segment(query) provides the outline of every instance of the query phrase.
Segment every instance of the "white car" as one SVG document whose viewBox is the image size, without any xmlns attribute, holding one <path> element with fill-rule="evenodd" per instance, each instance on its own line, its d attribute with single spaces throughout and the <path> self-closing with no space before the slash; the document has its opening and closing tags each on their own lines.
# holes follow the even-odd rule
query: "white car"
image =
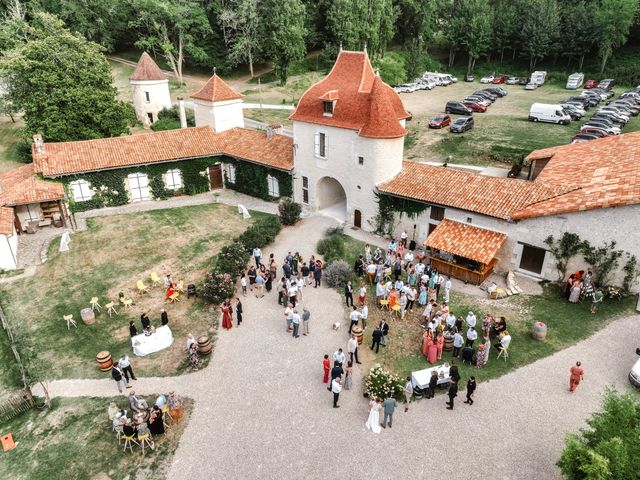
<svg viewBox="0 0 640 480">
<path fill-rule="evenodd" d="M 626 123 L 629 121 L 630 117 L 619 109 L 612 107 L 606 106 L 608 107 L 603 107 L 598 109 L 596 113 L 610 113 L 615 115 Z"/>
<path fill-rule="evenodd" d="M 487 83 L 492 83 L 494 79 L 494 76 L 492 75 L 488 76 L 486 76 L 481 78 L 480 81 L 480 83 L 489 84 Z"/>
<path fill-rule="evenodd" d="M 505 83 L 509 85 L 514 85 L 518 83 L 518 77 L 511 76 L 509 76 Z"/>
<path fill-rule="evenodd" d="M 393 89 L 398 93 L 411 93 L 416 91 L 418 87 L 414 84 L 400 84 L 402 85 L 398 85 Z"/>
<path fill-rule="evenodd" d="M 631 370 L 629 374 L 629 382 L 637 388 L 640 388 L 640 359 L 636 361 L 636 362 Z M 640 348 L 636 349 L 636 354 L 640 355 Z"/>
<path fill-rule="evenodd" d="M 533 90 L 537 89 L 539 85 L 536 83 L 529 83 L 525 86 L 525 90 Z"/>
</svg>

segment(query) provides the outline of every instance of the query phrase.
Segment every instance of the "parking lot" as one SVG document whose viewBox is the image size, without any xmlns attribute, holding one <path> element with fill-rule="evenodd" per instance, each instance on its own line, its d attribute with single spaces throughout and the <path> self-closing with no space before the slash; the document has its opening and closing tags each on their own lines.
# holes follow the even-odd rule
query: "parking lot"
<svg viewBox="0 0 640 480">
<path fill-rule="evenodd" d="M 412 121 L 408 123 L 409 135 L 405 157 L 416 161 L 445 161 L 449 155 L 452 163 L 481 165 L 500 164 L 504 166 L 500 159 L 507 160 L 537 149 L 569 143 L 571 139 L 579 130 L 584 120 L 576 121 L 567 126 L 543 123 L 528 122 L 529 109 L 533 103 L 557 103 L 573 95 L 579 95 L 581 90 L 567 90 L 560 86 L 546 84 L 536 90 L 528 91 L 518 85 L 498 85 L 509 91 L 507 96 L 496 100 L 486 113 L 473 113 L 475 124 L 473 129 L 461 134 L 453 134 L 446 128 L 439 130 L 428 129 L 428 123 L 436 114 L 443 113 L 446 101 L 459 101 L 477 90 L 491 86 L 477 82 L 466 83 L 461 80 L 451 86 L 400 94 L 405 106 L 413 115 Z M 640 129 L 640 116 L 632 118 L 622 132 L 626 133 Z M 620 94 L 625 89 L 617 87 L 613 90 Z M 592 108 L 587 113 L 588 118 L 596 108 Z M 451 115 L 454 120 L 459 115 Z"/>
</svg>

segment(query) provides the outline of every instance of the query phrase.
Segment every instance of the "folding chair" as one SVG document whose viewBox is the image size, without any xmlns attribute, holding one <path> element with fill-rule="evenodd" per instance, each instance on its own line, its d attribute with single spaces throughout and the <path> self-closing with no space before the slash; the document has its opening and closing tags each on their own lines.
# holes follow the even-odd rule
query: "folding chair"
<svg viewBox="0 0 640 480">
<path fill-rule="evenodd" d="M 105 303 L 105 307 L 109 310 L 107 310 L 110 317 L 112 316 L 112 313 L 116 313 L 114 314 L 119 315 L 114 306 L 114 302 L 110 302 L 106 304 Z"/>
<path fill-rule="evenodd" d="M 98 297 L 93 297 L 90 300 L 90 304 L 93 312 L 97 310 L 99 313 L 101 310 L 101 306 L 98 302 Z"/>
<path fill-rule="evenodd" d="M 125 298 L 122 302 L 125 308 L 126 311 L 128 308 L 132 308 L 133 299 L 127 299 Z"/>
<path fill-rule="evenodd" d="M 158 276 L 156 272 L 151 272 L 150 277 L 150 279 L 153 285 L 162 285 L 163 282 L 162 279 Z"/>
<path fill-rule="evenodd" d="M 385 309 L 385 307 L 388 311 L 389 300 L 383 299 L 384 300 L 380 300 L 381 309 Z"/>
<path fill-rule="evenodd" d="M 400 313 L 401 308 L 399 304 L 395 304 L 392 308 L 393 312 L 396 316 L 399 316 L 399 311 Z"/>
<path fill-rule="evenodd" d="M 122 427 L 120 426 L 118 427 L 113 427 L 113 431 L 116 433 L 116 437 L 119 445 L 121 444 L 121 440 L 123 433 Z"/>
<path fill-rule="evenodd" d="M 67 323 L 68 330 L 70 330 L 70 326 L 75 326 L 73 327 L 77 328 L 77 324 L 76 323 L 73 319 L 73 315 L 71 314 L 67 315 L 64 315 L 63 318 Z"/>
<path fill-rule="evenodd" d="M 497 358 L 500 358 L 500 356 L 503 356 L 505 363 L 509 355 L 508 352 L 508 348 L 509 348 L 508 346 L 500 349 L 500 353 L 499 351 Z"/>
<path fill-rule="evenodd" d="M 177 290 L 182 293 L 185 293 L 184 281 L 182 280 L 181 280 L 177 282 L 176 289 Z"/>
<path fill-rule="evenodd" d="M 149 293 L 148 292 L 148 287 L 144 284 L 142 280 L 138 280 L 136 283 L 136 286 L 139 294 Z"/>
<path fill-rule="evenodd" d="M 145 453 L 145 443 L 149 448 L 154 449 L 154 443 L 150 438 L 150 434 L 148 433 L 146 434 L 140 435 L 139 434 L 138 439 L 140 442 L 140 447 L 141 445 L 143 456 Z"/>
<path fill-rule="evenodd" d="M 162 409 L 163 417 L 163 421 L 165 429 L 168 429 L 171 424 L 173 424 L 173 418 L 171 417 L 168 404 L 165 404 L 163 408 Z"/>
<path fill-rule="evenodd" d="M 127 436 L 123 434 L 122 436 L 122 440 L 124 440 L 124 447 L 123 451 L 126 451 L 127 445 L 130 449 L 130 452 L 133 453 L 132 443 L 133 444 L 140 446 L 140 445 L 135 439 L 133 435 L 129 436 Z"/>
<path fill-rule="evenodd" d="M 180 295 L 178 291 L 175 292 L 169 296 L 170 303 L 178 302 L 180 301 L 179 296 Z"/>
</svg>

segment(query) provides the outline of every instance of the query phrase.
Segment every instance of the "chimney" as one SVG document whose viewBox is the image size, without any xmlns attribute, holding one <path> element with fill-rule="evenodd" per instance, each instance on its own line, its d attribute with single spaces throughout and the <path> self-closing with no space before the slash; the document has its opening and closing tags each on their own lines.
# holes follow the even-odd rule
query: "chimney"
<svg viewBox="0 0 640 480">
<path fill-rule="evenodd" d="M 44 154 L 45 150 L 43 139 L 41 134 L 35 134 L 34 136 L 33 134 L 33 139 L 35 147 L 36 153 L 40 154 Z"/>
<path fill-rule="evenodd" d="M 187 124 L 185 106 L 183 97 L 178 97 L 179 110 L 180 124 L 181 128 L 187 128 Z"/>
<path fill-rule="evenodd" d="M 282 124 L 272 124 L 267 126 L 266 132 L 267 134 L 267 138 L 270 139 L 275 135 L 283 134 L 282 133 L 283 128 Z"/>
</svg>

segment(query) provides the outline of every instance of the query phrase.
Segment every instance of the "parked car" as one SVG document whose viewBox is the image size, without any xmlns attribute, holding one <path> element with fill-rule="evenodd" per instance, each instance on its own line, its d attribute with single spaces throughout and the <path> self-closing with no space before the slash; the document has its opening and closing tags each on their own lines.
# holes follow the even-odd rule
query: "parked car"
<svg viewBox="0 0 640 480">
<path fill-rule="evenodd" d="M 634 100 L 636 103 L 640 104 L 640 93 L 639 93 L 632 91 L 628 91 L 623 93 L 620 95 L 620 98 L 625 98 L 625 99 L 629 98 Z"/>
<path fill-rule="evenodd" d="M 525 90 L 533 90 L 537 89 L 539 85 L 535 83 L 529 83 L 525 85 Z"/>
<path fill-rule="evenodd" d="M 491 101 L 487 99 L 484 97 L 477 95 L 471 95 L 463 99 L 463 103 L 468 102 L 477 103 L 485 106 L 488 107 L 491 105 Z"/>
<path fill-rule="evenodd" d="M 464 77 L 464 81 L 467 82 L 472 82 L 476 79 L 475 78 L 473 74 L 466 74 Z"/>
<path fill-rule="evenodd" d="M 474 112 L 476 112 L 485 113 L 487 110 L 487 106 L 481 103 L 476 102 L 472 101 L 463 101 L 462 103 L 469 108 Z"/>
<path fill-rule="evenodd" d="M 481 96 L 489 100 L 492 104 L 498 97 L 499 96 L 487 90 L 478 90 L 473 93 L 473 95 Z"/>
<path fill-rule="evenodd" d="M 496 95 L 499 97 L 503 97 L 507 95 L 508 95 L 508 91 L 505 89 L 501 87 L 491 87 L 484 89 L 484 90 Z"/>
<path fill-rule="evenodd" d="M 505 75 L 500 75 L 495 77 L 494 78 L 491 83 L 496 84 L 505 84 L 509 77 Z"/>
<path fill-rule="evenodd" d="M 631 384 L 636 388 L 640 388 L 640 358 L 635 363 L 630 372 L 628 377 Z M 636 348 L 636 354 L 640 356 L 640 348 Z"/>
<path fill-rule="evenodd" d="M 509 85 L 514 85 L 518 83 L 519 79 L 518 77 L 510 76 L 506 81 L 505 83 Z"/>
<path fill-rule="evenodd" d="M 633 116 L 637 116 L 640 112 L 640 106 L 637 104 L 631 102 L 624 99 L 619 99 L 612 102 L 607 105 L 620 106 L 628 112 Z"/>
<path fill-rule="evenodd" d="M 615 80 L 613 79 L 604 79 L 599 82 L 598 87 L 607 90 L 611 90 L 615 84 Z"/>
<path fill-rule="evenodd" d="M 574 105 L 564 103 L 560 104 L 560 105 L 565 112 L 570 116 L 572 120 L 577 120 L 581 119 L 584 115 L 584 110 L 579 111 L 578 109 L 579 108 Z"/>
<path fill-rule="evenodd" d="M 599 87 L 589 90 L 592 92 L 596 92 L 600 94 L 601 98 L 605 100 L 610 98 L 614 96 L 615 92 L 612 90 L 608 90 Z"/>
<path fill-rule="evenodd" d="M 623 110 L 613 106 L 605 106 L 600 108 L 595 112 L 598 113 L 606 113 L 610 112 L 616 115 L 626 123 L 629 121 L 630 117 L 627 113 L 622 111 Z"/>
<path fill-rule="evenodd" d="M 595 140 L 597 139 L 601 137 L 599 137 L 594 135 L 586 134 L 579 133 L 572 138 L 571 141 L 572 144 L 585 142 L 586 141 Z"/>
<path fill-rule="evenodd" d="M 573 105 L 580 109 L 587 111 L 590 107 L 589 103 L 585 99 L 579 100 L 575 100 L 569 99 L 562 102 L 568 104 Z"/>
<path fill-rule="evenodd" d="M 445 107 L 445 113 L 451 114 L 451 113 L 463 115 L 472 115 L 472 110 L 467 107 L 461 102 L 453 101 L 448 101 Z"/>
<path fill-rule="evenodd" d="M 460 117 L 453 122 L 450 127 L 450 131 L 454 133 L 462 133 L 473 128 L 474 124 L 474 120 L 473 117 Z"/>
<path fill-rule="evenodd" d="M 518 80 L 518 85 L 526 86 L 527 85 L 530 83 L 530 78 L 528 77 L 519 77 Z"/>
<path fill-rule="evenodd" d="M 580 73 L 572 73 L 568 78 L 565 89 L 577 90 L 583 83 L 584 79 L 584 74 Z"/>
<path fill-rule="evenodd" d="M 621 134 L 621 130 L 618 126 L 613 126 L 613 124 L 605 123 L 601 121 L 596 119 L 597 120 L 590 120 L 584 124 L 583 123 L 583 128 L 588 127 L 586 128 L 592 127 L 601 129 L 612 135 L 617 135 Z"/>
<path fill-rule="evenodd" d="M 480 83 L 489 83 L 493 82 L 494 78 L 493 74 L 488 76 L 483 77 L 480 79 Z"/>
<path fill-rule="evenodd" d="M 587 80 L 587 82 L 585 83 L 583 88 L 588 89 L 590 89 L 598 87 L 598 82 L 594 80 Z"/>
<path fill-rule="evenodd" d="M 582 134 L 587 134 L 596 136 L 602 138 L 610 135 L 609 133 L 600 128 L 587 126 L 588 127 L 582 127 L 579 133 Z"/>
<path fill-rule="evenodd" d="M 408 84 L 401 84 L 394 87 L 394 90 L 398 93 L 411 93 L 416 91 L 417 90 L 417 86 L 415 84 L 411 84 L 407 83 Z"/>
<path fill-rule="evenodd" d="M 535 103 L 531 106 L 528 118 L 530 121 L 537 122 L 545 122 L 565 125 L 571 123 L 571 117 L 564 111 L 560 105 L 554 104 L 549 104 Z"/>
<path fill-rule="evenodd" d="M 446 114 L 440 114 L 438 115 L 437 115 L 431 120 L 429 124 L 429 128 L 441 129 L 451 124 L 451 116 Z"/>
<path fill-rule="evenodd" d="M 610 112 L 597 112 L 591 117 L 590 121 L 603 119 L 607 120 L 612 123 L 612 125 L 616 126 L 621 129 L 625 126 L 626 123 L 616 115 Z"/>
</svg>

